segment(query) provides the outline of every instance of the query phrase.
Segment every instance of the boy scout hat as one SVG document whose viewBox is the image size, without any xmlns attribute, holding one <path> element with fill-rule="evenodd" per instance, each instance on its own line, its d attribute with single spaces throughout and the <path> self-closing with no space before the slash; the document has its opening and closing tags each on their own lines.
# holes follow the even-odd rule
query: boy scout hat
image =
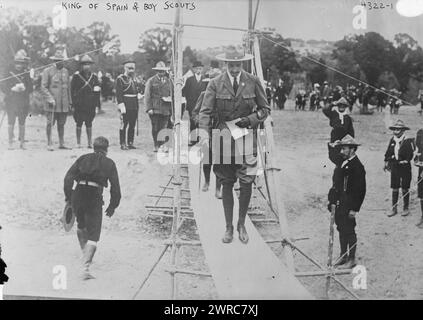
<svg viewBox="0 0 423 320">
<path fill-rule="evenodd" d="M 410 130 L 410 128 L 405 125 L 403 121 L 399 119 L 400 120 L 398 120 L 393 124 L 395 125 L 390 126 L 389 129 L 392 130 L 400 129 L 403 130 Z"/>
<path fill-rule="evenodd" d="M 169 71 L 170 69 L 171 68 L 165 66 L 167 65 L 162 61 L 158 61 L 160 62 L 157 62 L 156 66 L 152 68 L 153 70 L 162 71 Z"/>
<path fill-rule="evenodd" d="M 75 215 L 72 207 L 70 203 L 68 202 L 67 202 L 63 211 L 63 212 L 62 216 L 60 220 L 62 223 L 65 231 L 68 232 L 71 230 L 74 224 L 75 220 Z"/>
<path fill-rule="evenodd" d="M 354 138 L 351 135 L 347 134 L 342 140 L 338 140 L 335 144 L 337 146 L 359 146 L 360 144 L 356 142 Z"/>
<path fill-rule="evenodd" d="M 84 55 L 80 60 L 80 64 L 94 64 L 94 62 L 92 58 L 88 55 Z"/>
<path fill-rule="evenodd" d="M 253 59 L 253 55 L 244 53 L 239 51 L 234 47 L 232 46 L 224 53 L 220 54 L 216 56 L 216 59 L 223 61 L 230 62 L 234 62 L 245 61 Z"/>
<path fill-rule="evenodd" d="M 349 104 L 347 100 L 343 97 L 341 97 L 335 104 L 339 106 L 340 105 L 345 106 L 349 106 Z"/>
<path fill-rule="evenodd" d="M 25 51 L 25 50 L 22 49 L 18 51 L 17 52 L 14 57 L 14 61 L 16 62 L 27 63 L 29 60 Z"/>
</svg>

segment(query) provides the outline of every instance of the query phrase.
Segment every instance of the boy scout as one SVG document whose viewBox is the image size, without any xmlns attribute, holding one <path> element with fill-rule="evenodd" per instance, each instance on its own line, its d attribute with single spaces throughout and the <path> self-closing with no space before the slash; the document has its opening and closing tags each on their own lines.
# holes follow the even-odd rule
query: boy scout
<svg viewBox="0 0 423 320">
<path fill-rule="evenodd" d="M 100 237 L 102 221 L 103 189 L 108 186 L 108 182 L 110 182 L 110 203 L 106 211 L 107 217 L 112 217 L 116 208 L 119 206 L 121 195 L 118 174 L 114 161 L 107 157 L 109 143 L 107 139 L 103 137 L 97 137 L 94 142 L 94 153 L 86 154 L 76 160 L 67 173 L 64 180 L 64 185 L 65 201 L 70 202 L 74 211 L 77 221 L 77 235 L 84 259 L 84 270 L 83 279 L 86 280 L 95 278 L 89 273 L 89 268 L 96 250 Z M 75 180 L 77 185 L 73 192 L 72 188 Z"/>
<path fill-rule="evenodd" d="M 19 128 L 19 134 L 20 148 L 25 150 L 25 124 L 29 109 L 29 96 L 33 90 L 32 81 L 28 73 L 25 73 L 25 68 L 29 60 L 24 50 L 19 50 L 14 57 L 14 65 L 5 76 L 10 79 L 3 82 L 2 90 L 5 95 L 4 102 L 5 100 L 6 110 L 8 121 L 8 126 L 9 150 L 13 150 L 14 128 L 16 122 L 16 118 L 18 118 Z"/>
<path fill-rule="evenodd" d="M 217 121 L 213 128 L 224 134 L 220 138 L 225 138 L 228 128 L 227 121 L 238 120 L 235 125 L 241 128 L 255 129 L 267 117 L 269 109 L 265 92 L 258 78 L 242 70 L 242 63 L 253 58 L 254 56 L 238 52 L 235 47 L 231 47 L 225 54 L 218 55 L 216 58 L 226 63 L 226 71 L 221 75 L 211 80 L 207 87 L 199 115 L 199 127 L 207 133 L 212 126 L 211 122 L 213 114 L 216 114 Z M 222 240 L 225 244 L 233 241 L 233 185 L 238 179 L 240 183 L 239 210 L 239 217 L 237 227 L 240 241 L 246 245 L 249 239 L 245 226 L 245 220 L 252 192 L 252 184 L 255 178 L 257 163 L 256 144 L 254 140 L 252 153 L 245 152 L 239 156 L 234 139 L 230 137 L 231 146 L 230 155 L 224 155 L 224 163 L 220 150 L 215 150 L 213 145 L 213 155 L 220 155 L 220 162 L 214 164 L 213 170 L 222 184 L 222 201 L 225 213 L 226 231 Z M 248 138 L 245 136 L 237 140 L 242 144 Z M 248 139 L 255 133 L 249 132 Z M 222 139 L 216 141 L 222 146 Z M 241 155 L 241 163 L 238 161 Z"/>
<path fill-rule="evenodd" d="M 390 171 L 391 175 L 392 201 L 392 212 L 388 214 L 388 218 L 397 214 L 397 210 L 399 194 L 399 188 L 402 187 L 403 201 L 403 211 L 402 216 L 407 216 L 409 213 L 409 200 L 410 196 L 409 191 L 412 175 L 411 162 L 414 156 L 415 145 L 413 139 L 408 139 L 405 134 L 405 131 L 410 129 L 403 122 L 402 120 L 397 120 L 395 124 L 388 128 L 393 131 L 393 136 L 390 140 L 385 155 L 385 159 L 384 171 Z"/>
<path fill-rule="evenodd" d="M 336 204 L 335 217 L 335 221 L 339 235 L 341 254 L 336 264 L 342 269 L 349 269 L 355 266 L 355 257 L 357 245 L 357 237 L 355 231 L 356 222 L 355 218 L 361 207 L 365 197 L 366 191 L 365 169 L 355 153 L 359 145 L 352 136 L 346 135 L 344 138 L 336 143 L 341 149 L 341 155 L 344 160 L 341 165 L 336 167 L 333 177 L 333 186 L 329 194 L 329 209 L 332 204 Z"/>
<path fill-rule="evenodd" d="M 42 74 L 41 91 L 47 102 L 45 110 L 47 118 L 47 125 L 46 129 L 47 137 L 47 147 L 49 151 L 53 151 L 51 132 L 52 127 L 56 121 L 59 139 L 59 149 L 68 149 L 64 143 L 64 128 L 71 105 L 71 100 L 69 80 L 69 72 L 64 66 L 64 61 L 66 57 L 64 49 L 57 49 L 54 56 L 49 59 L 56 61 L 55 64 L 45 69 Z"/>
<path fill-rule="evenodd" d="M 74 110 L 73 115 L 76 125 L 76 135 L 78 148 L 81 148 L 81 136 L 83 123 L 85 122 L 88 144 L 88 148 L 92 148 L 92 123 L 94 119 L 96 111 L 96 108 L 100 106 L 100 84 L 97 75 L 91 72 L 91 66 L 94 62 L 89 55 L 85 55 L 80 59 L 81 70 L 74 73 L 71 82 L 71 90 L 72 106 Z"/>
</svg>

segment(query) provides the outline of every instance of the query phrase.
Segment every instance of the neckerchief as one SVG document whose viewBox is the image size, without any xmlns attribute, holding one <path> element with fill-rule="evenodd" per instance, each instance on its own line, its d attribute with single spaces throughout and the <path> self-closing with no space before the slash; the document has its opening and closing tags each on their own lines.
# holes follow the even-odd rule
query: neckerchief
<svg viewBox="0 0 423 320">
<path fill-rule="evenodd" d="M 402 143 L 405 139 L 405 134 L 404 134 L 399 138 L 398 138 L 395 136 L 393 136 L 393 139 L 395 143 L 394 152 L 394 153 L 396 160 L 398 160 L 399 154 L 399 149 Z"/>
<path fill-rule="evenodd" d="M 348 113 L 347 109 L 344 110 L 344 112 L 340 112 L 337 106 L 336 106 L 331 109 L 337 113 L 339 118 L 341 122 L 341 124 L 344 124 L 344 116 L 349 114 Z"/>
</svg>

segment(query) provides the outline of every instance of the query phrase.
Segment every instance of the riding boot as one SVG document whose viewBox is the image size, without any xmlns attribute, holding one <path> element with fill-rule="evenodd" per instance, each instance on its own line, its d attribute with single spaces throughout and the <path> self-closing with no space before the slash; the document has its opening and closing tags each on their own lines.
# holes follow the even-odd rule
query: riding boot
<svg viewBox="0 0 423 320">
<path fill-rule="evenodd" d="M 86 231 L 87 233 L 86 229 L 81 229 L 77 228 L 77 234 L 78 240 L 82 251 L 83 250 L 84 250 L 86 244 L 87 244 Z"/>
<path fill-rule="evenodd" d="M 387 216 L 390 217 L 395 216 L 398 212 L 397 210 L 398 204 L 399 190 L 395 189 L 393 189 L 392 194 L 392 212 Z"/>
<path fill-rule="evenodd" d="M 86 127 L 86 131 L 88 144 L 88 148 L 91 149 L 92 147 L 92 127 Z"/>
<path fill-rule="evenodd" d="M 245 227 L 245 220 L 250 202 L 251 197 L 252 193 L 252 184 L 250 183 L 240 183 L 239 207 L 239 215 L 238 226 L 239 238 L 242 243 L 247 243 L 249 239 Z"/>
<path fill-rule="evenodd" d="M 13 125 L 9 125 L 8 130 L 9 147 L 8 148 L 9 150 L 13 150 L 13 146 L 14 132 L 14 127 Z"/>
<path fill-rule="evenodd" d="M 25 125 L 19 125 L 19 137 L 20 145 L 20 149 L 24 150 L 26 149 L 25 146 Z"/>
<path fill-rule="evenodd" d="M 344 264 L 348 261 L 348 256 L 347 251 L 348 247 L 348 243 L 347 239 L 345 235 L 340 233 L 339 235 L 340 247 L 340 256 L 335 264 L 335 266 L 340 266 Z"/>
<path fill-rule="evenodd" d="M 218 199 L 222 199 L 222 185 L 219 180 L 217 176 L 216 178 L 216 184 L 215 197 Z"/>
<path fill-rule="evenodd" d="M 91 241 L 87 241 L 87 243 L 84 248 L 83 266 L 84 268 L 83 276 L 83 280 L 95 279 L 95 277 L 90 274 L 89 269 L 89 268 L 92 263 L 93 257 L 96 251 L 97 245 L 96 247 L 96 242 Z"/>
<path fill-rule="evenodd" d="M 120 129 L 119 133 L 121 149 L 124 150 L 128 150 L 126 143 L 126 134 L 125 130 L 121 129 Z"/>
<path fill-rule="evenodd" d="M 349 254 L 347 263 L 346 263 L 339 268 L 341 269 L 351 269 L 355 267 L 356 265 L 355 259 L 357 246 L 357 237 L 355 233 L 354 233 L 347 235 L 347 239 L 349 250 Z"/>
<path fill-rule="evenodd" d="M 226 224 L 226 231 L 223 239 L 221 240 L 225 243 L 228 243 L 232 241 L 233 237 L 233 208 L 234 204 L 233 193 L 233 184 L 224 184 L 223 186 L 222 197 L 222 201 L 224 209 L 225 218 Z"/>
<path fill-rule="evenodd" d="M 409 189 L 402 189 L 403 199 L 403 213 L 400 215 L 405 216 L 409 215 L 410 211 L 409 210 L 409 202 L 410 196 Z"/>
<path fill-rule="evenodd" d="M 81 148 L 81 138 L 82 128 L 80 127 L 76 127 L 76 131 L 77 147 L 80 148 Z"/>
</svg>

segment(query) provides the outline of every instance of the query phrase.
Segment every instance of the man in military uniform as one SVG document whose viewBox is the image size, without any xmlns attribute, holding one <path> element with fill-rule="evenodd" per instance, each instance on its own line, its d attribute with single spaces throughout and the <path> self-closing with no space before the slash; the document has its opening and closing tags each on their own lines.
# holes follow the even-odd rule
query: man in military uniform
<svg viewBox="0 0 423 320">
<path fill-rule="evenodd" d="M 169 69 L 164 62 L 159 61 L 153 69 L 158 73 L 147 80 L 145 91 L 145 105 L 146 111 L 151 120 L 152 128 L 152 133 L 154 145 L 154 152 L 157 152 L 160 147 L 163 151 L 167 151 L 162 141 L 158 141 L 158 135 L 161 130 L 167 128 L 172 114 L 171 93 L 171 86 L 169 78 L 166 76 Z"/>
<path fill-rule="evenodd" d="M 91 72 L 91 64 L 94 63 L 90 56 L 85 55 L 80 59 L 81 70 L 74 73 L 71 82 L 71 93 L 73 112 L 73 116 L 76 123 L 76 135 L 78 148 L 81 148 L 81 136 L 83 123 L 85 122 L 88 144 L 88 148 L 92 148 L 92 123 L 94 119 L 97 107 L 100 107 L 100 98 L 99 94 L 100 90 L 100 84 L 97 75 Z"/>
<path fill-rule="evenodd" d="M 233 186 L 238 179 L 240 184 L 239 209 L 239 217 L 237 227 L 240 241 L 245 244 L 249 240 L 245 224 L 245 220 L 252 192 L 252 184 L 255 178 L 257 165 L 256 134 L 252 129 L 248 134 L 236 140 L 229 136 L 231 145 L 230 154 L 222 154 L 222 146 L 228 142 L 221 138 L 227 138 L 229 133 L 227 121 L 237 120 L 234 124 L 240 128 L 256 129 L 259 124 L 265 120 L 270 110 L 268 106 L 265 92 L 259 79 L 243 70 L 242 63 L 253 58 L 251 55 L 238 52 L 234 46 L 225 53 L 216 57 L 226 63 L 226 71 L 209 82 L 204 97 L 199 116 L 200 128 L 206 132 L 210 129 L 213 115 L 215 112 L 217 119 L 216 123 L 213 127 L 213 136 L 218 132 L 219 139 L 212 138 L 219 145 L 217 151 L 213 143 L 213 150 L 214 160 L 220 161 L 214 164 L 213 170 L 222 184 L 222 201 L 225 213 L 226 231 L 222 240 L 225 244 L 233 241 Z M 246 144 L 248 139 L 252 140 L 252 150 L 245 150 L 239 155 L 240 145 Z"/>
<path fill-rule="evenodd" d="M 103 137 L 97 137 L 94 142 L 94 153 L 86 154 L 77 159 L 68 171 L 64 180 L 64 185 L 65 201 L 70 202 L 74 211 L 77 221 L 77 235 L 84 258 L 84 280 L 95 278 L 89 272 L 89 268 L 96 250 L 100 237 L 102 221 L 103 189 L 108 187 L 108 181 L 110 184 L 110 203 L 106 211 L 107 217 L 112 217 L 116 208 L 119 206 L 121 195 L 118 173 L 114 161 L 107 157 L 109 143 L 107 139 Z M 77 186 L 73 192 L 72 188 L 75 180 Z"/>
<path fill-rule="evenodd" d="M 399 194 L 399 188 L 402 187 L 403 201 L 403 211 L 402 216 L 407 216 L 409 213 L 409 200 L 410 196 L 409 192 L 412 176 L 411 160 L 413 160 L 415 147 L 413 138 L 408 139 L 405 134 L 405 131 L 409 129 L 402 120 L 397 120 L 395 124 L 388 128 L 393 131 L 393 136 L 390 140 L 385 155 L 385 159 L 384 171 L 390 171 L 391 175 L 392 201 L 392 212 L 388 214 L 388 218 L 397 214 L 397 210 Z"/>
<path fill-rule="evenodd" d="M 118 76 L 116 80 L 116 99 L 121 116 L 120 139 L 121 150 L 136 149 L 133 143 L 134 143 L 135 127 L 138 119 L 139 105 L 138 98 L 139 100 L 139 90 L 137 82 L 135 80 L 135 63 L 132 59 L 128 61 L 124 62 L 124 73 Z"/>
<path fill-rule="evenodd" d="M 204 77 L 202 74 L 203 66 L 201 62 L 197 61 L 193 64 L 194 74 L 186 80 L 185 85 L 182 91 L 182 95 L 186 98 L 186 108 L 189 114 L 190 120 L 190 132 L 196 128 L 195 123 L 193 120 L 192 112 L 201 93 L 201 92 L 205 90 L 207 84 L 203 81 Z M 194 143 L 190 141 L 190 146 Z"/>
<path fill-rule="evenodd" d="M 348 269 L 352 268 L 356 265 L 355 259 L 357 244 L 357 237 L 355 231 L 356 221 L 356 217 L 361 208 L 366 192 L 366 184 L 365 171 L 364 167 L 356 155 L 356 150 L 359 145 L 352 136 L 346 135 L 342 140 L 338 140 L 337 144 L 341 149 L 341 155 L 344 161 L 338 166 L 335 169 L 333 177 L 333 186 L 329 193 L 329 209 L 332 205 L 336 205 L 335 214 L 335 222 L 339 233 L 340 247 L 340 256 L 336 264 L 341 269 Z"/>
<path fill-rule="evenodd" d="M 57 120 L 57 127 L 59 139 L 59 149 L 70 149 L 65 146 L 64 139 L 64 129 L 68 114 L 71 108 L 70 81 L 68 70 L 64 66 L 64 60 L 66 60 L 65 49 L 57 49 L 54 56 L 50 58 L 57 62 L 43 71 L 41 85 L 40 89 L 47 103 L 45 105 L 45 110 L 47 118 L 47 125 L 46 129 L 47 137 L 47 146 L 49 151 L 53 151 L 51 132 L 52 128 Z"/>
<path fill-rule="evenodd" d="M 14 127 L 16 122 L 16 118 L 18 118 L 19 128 L 19 134 L 20 148 L 25 150 L 25 124 L 29 109 L 29 96 L 33 90 L 33 86 L 31 78 L 25 69 L 28 59 L 24 50 L 19 50 L 14 57 L 14 66 L 10 69 L 6 75 L 7 80 L 3 82 L 2 90 L 5 95 L 4 99 L 8 121 L 8 126 L 9 150 L 13 149 L 14 131 Z"/>
</svg>

